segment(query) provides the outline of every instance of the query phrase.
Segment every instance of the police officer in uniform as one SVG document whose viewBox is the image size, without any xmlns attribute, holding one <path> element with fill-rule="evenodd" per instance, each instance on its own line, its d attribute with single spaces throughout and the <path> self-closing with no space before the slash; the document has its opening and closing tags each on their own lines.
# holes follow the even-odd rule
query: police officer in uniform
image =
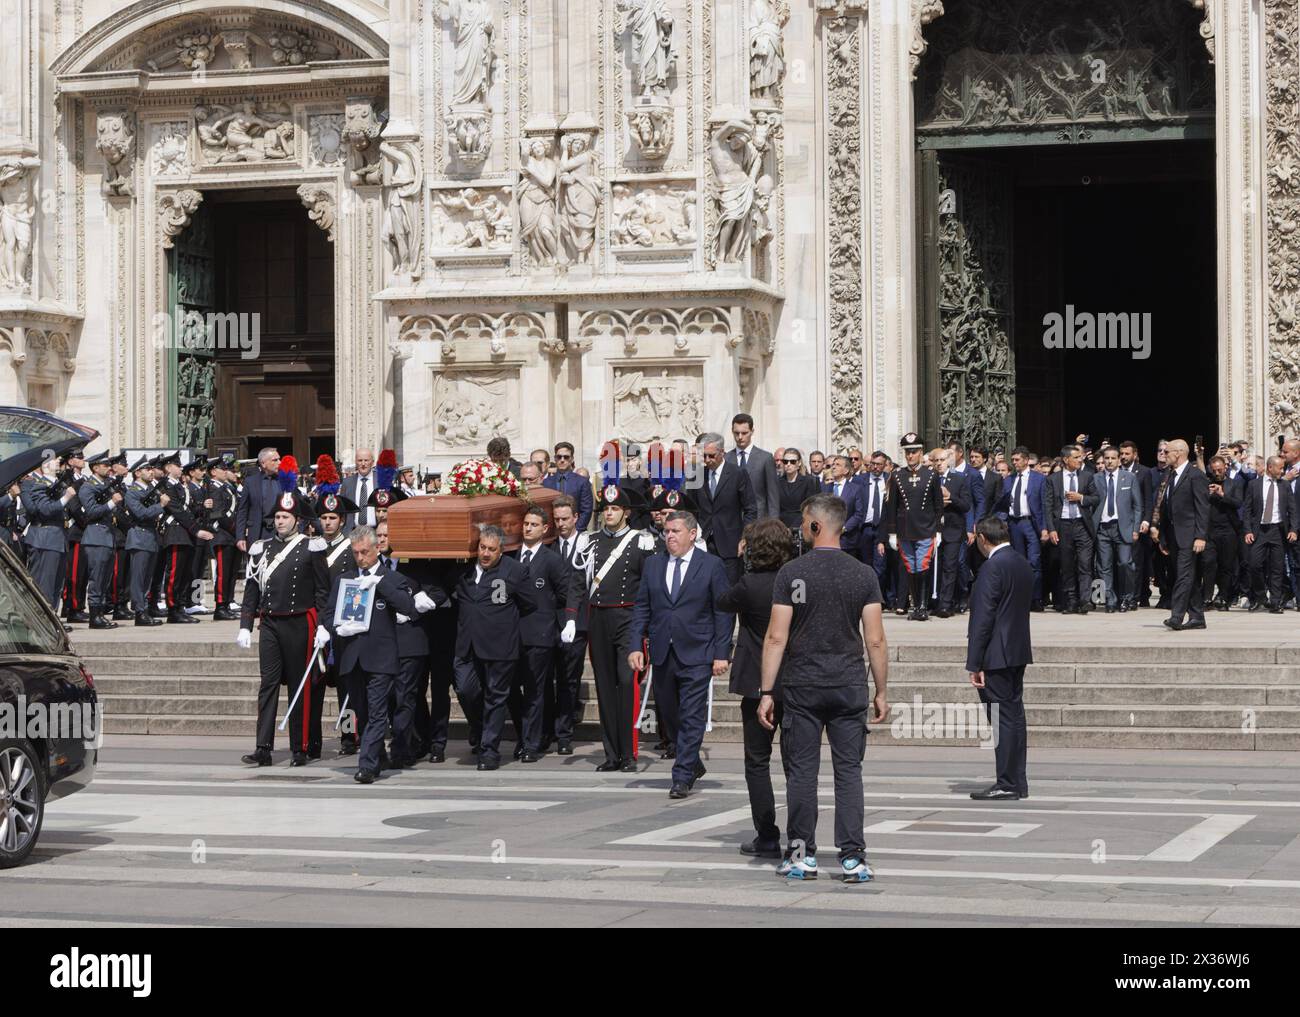
<svg viewBox="0 0 1300 1017">
<path fill-rule="evenodd" d="M 124 499 L 114 513 L 114 525 L 112 529 L 114 540 L 114 553 L 109 597 L 112 608 L 112 619 L 119 622 L 131 620 L 129 574 L 129 561 L 126 549 L 126 541 L 131 525 L 131 515 Z M 132 480 L 127 464 L 126 452 L 124 448 L 115 456 L 108 459 L 112 479 L 125 500 L 125 490 Z"/>
<path fill-rule="evenodd" d="M 118 625 L 104 615 L 112 613 L 111 590 L 112 569 L 116 547 L 116 514 L 124 499 L 122 494 L 109 480 L 110 469 L 107 452 L 88 459 L 92 474 L 79 488 L 78 497 L 86 520 L 81 541 L 88 577 L 89 628 L 94 629 L 113 629 Z"/>
<path fill-rule="evenodd" d="M 60 594 L 64 586 L 64 572 L 67 549 L 67 532 L 65 526 L 68 505 L 77 498 L 77 493 L 68 476 L 60 473 L 59 461 L 52 458 L 43 463 L 39 473 L 23 481 L 20 487 L 20 496 L 23 509 L 29 521 L 24 537 L 27 548 L 28 571 L 37 587 L 53 609 L 58 610 Z"/>
<path fill-rule="evenodd" d="M 611 483 L 602 490 L 599 503 L 603 527 L 590 536 L 585 552 L 573 564 L 587 584 L 589 610 L 588 629 L 591 662 L 595 680 L 606 759 L 597 768 L 598 772 L 636 772 L 635 713 L 639 706 L 639 676 L 634 675 L 626 658 L 633 648 L 626 643 L 644 561 L 663 547 L 653 535 L 630 527 L 627 520 L 639 509 L 644 510 L 631 490 Z M 576 633 L 576 619 L 570 617 L 561 635 L 562 642 L 572 642 Z"/>
<path fill-rule="evenodd" d="M 187 613 L 186 609 L 190 602 L 190 584 L 192 576 L 193 550 L 197 541 L 210 541 L 214 536 L 201 520 L 203 509 L 195 502 L 191 489 L 185 481 L 178 453 L 173 453 L 161 460 L 166 475 L 161 482 L 161 489 L 168 499 L 160 525 L 162 553 L 164 561 L 163 593 L 167 609 L 166 620 L 170 623 L 197 623 L 198 619 Z"/>
<path fill-rule="evenodd" d="M 211 551 L 215 568 L 213 621 L 234 620 L 240 617 L 229 607 L 233 599 L 237 552 L 235 527 L 238 499 L 235 486 L 238 464 L 233 454 L 226 454 L 211 463 L 208 497 L 211 502 L 208 515 L 214 537 L 211 543 Z"/>
<path fill-rule="evenodd" d="M 902 437 L 900 445 L 905 454 L 906 466 L 891 472 L 886 495 L 886 507 L 882 532 L 891 548 L 896 548 L 908 581 L 908 593 L 912 601 L 911 620 L 928 620 L 927 595 L 930 585 L 930 571 L 934 560 L 935 536 L 939 529 L 944 504 L 943 489 L 938 475 L 922 462 L 923 443 L 917 433 L 909 432 Z M 908 613 L 905 602 L 901 597 L 896 614 Z M 884 553 L 885 540 L 878 544 L 879 553 Z"/>
<path fill-rule="evenodd" d="M 78 497 L 71 500 L 67 506 L 65 526 L 68 545 L 66 559 L 63 611 L 64 619 L 69 623 L 89 621 L 89 616 L 85 610 L 88 574 L 81 543 L 87 521 L 83 506 Z M 64 478 L 78 493 L 85 480 L 81 472 L 86 466 L 83 448 L 68 452 L 64 457 Z"/>
<path fill-rule="evenodd" d="M 357 511 L 357 506 L 349 499 L 333 491 L 333 484 L 325 484 L 330 490 L 318 495 L 315 505 L 321 535 L 311 541 L 310 547 L 318 573 L 319 613 L 325 611 L 330 590 L 337 578 L 355 567 L 351 546 L 343 527 L 347 515 Z M 341 678 L 331 648 L 322 654 L 326 664 L 324 684 L 335 689 L 340 716 L 347 707 L 355 709 L 359 704 L 347 703 L 347 691 Z M 356 754 L 357 742 L 354 724 L 340 721 L 340 755 L 347 756 Z M 311 731 L 314 741 L 308 746 L 309 758 L 318 758 L 321 753 L 319 716 L 312 721 Z M 316 699 L 323 704 L 323 694 Z"/>
<path fill-rule="evenodd" d="M 129 560 L 128 568 L 132 604 L 136 626 L 152 626 L 164 624 L 155 617 L 151 597 L 151 583 L 159 550 L 158 535 L 158 524 L 166 509 L 160 487 L 155 482 L 153 460 L 143 457 L 131 467 L 136 479 L 126 488 L 124 499 L 130 515 L 130 525 L 126 539 L 126 550 Z"/>
<path fill-rule="evenodd" d="M 195 457 L 185 468 L 187 486 L 196 519 L 203 528 L 213 533 L 213 540 L 195 540 L 186 605 L 187 609 L 202 607 L 202 583 L 206 579 L 213 543 L 216 538 L 217 526 L 213 514 L 215 503 L 210 495 L 210 484 L 206 474 L 209 467 L 208 459 L 201 455 Z"/>
<path fill-rule="evenodd" d="M 274 515 L 275 537 L 255 542 L 249 549 L 249 569 L 241 605 L 241 624 L 236 643 L 245 649 L 251 645 L 253 619 L 260 618 L 259 661 L 261 674 L 255 751 L 242 757 L 243 762 L 259 766 L 271 766 L 276 724 L 276 714 L 281 685 L 287 685 L 291 699 L 317 646 L 318 606 L 321 602 L 320 575 L 307 536 L 298 532 L 298 524 L 307 508 L 294 488 L 277 496 Z M 322 670 L 315 664 L 290 715 L 288 728 L 292 767 L 306 764 L 311 743 L 311 716 L 321 716 L 315 702 L 322 692 L 318 684 Z"/>
</svg>

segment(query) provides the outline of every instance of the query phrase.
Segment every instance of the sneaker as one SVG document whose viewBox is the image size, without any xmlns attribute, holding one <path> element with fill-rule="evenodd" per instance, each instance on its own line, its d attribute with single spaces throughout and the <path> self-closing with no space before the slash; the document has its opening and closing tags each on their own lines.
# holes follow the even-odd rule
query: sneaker
<svg viewBox="0 0 1300 1017">
<path fill-rule="evenodd" d="M 872 881 L 874 874 L 871 868 L 865 859 L 857 855 L 850 855 L 841 860 L 842 873 L 841 878 L 844 883 L 863 883 Z"/>
<path fill-rule="evenodd" d="M 782 860 L 777 869 L 777 874 L 789 880 L 807 880 L 816 879 L 818 874 L 817 862 L 815 856 L 807 855 L 800 859 L 789 857 Z"/>
</svg>

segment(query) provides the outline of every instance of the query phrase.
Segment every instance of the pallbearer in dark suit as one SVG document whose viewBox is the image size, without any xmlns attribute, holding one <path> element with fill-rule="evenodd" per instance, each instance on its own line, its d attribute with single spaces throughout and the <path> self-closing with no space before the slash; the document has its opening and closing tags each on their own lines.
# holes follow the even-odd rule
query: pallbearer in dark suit
<svg viewBox="0 0 1300 1017">
<path fill-rule="evenodd" d="M 1083 459 L 1079 446 L 1070 444 L 1061 449 L 1063 469 L 1048 477 L 1044 493 L 1049 539 L 1060 548 L 1060 588 L 1066 613 L 1086 614 L 1089 610 L 1093 573 L 1094 537 L 1092 513 L 1099 499 L 1092 487 L 1092 474 L 1082 469 Z"/>
<path fill-rule="evenodd" d="M 526 569 L 515 560 L 502 555 L 505 534 L 497 527 L 485 524 L 480 531 L 477 562 L 465 572 L 456 590 L 459 612 L 455 669 L 457 691 L 463 704 L 482 704 L 478 711 L 467 705 L 472 741 L 477 712 L 481 718 L 478 745 L 478 770 L 496 770 L 500 762 L 499 746 L 503 732 L 514 671 L 521 653 L 520 617 L 535 608 Z"/>
<path fill-rule="evenodd" d="M 318 646 L 335 641 L 334 656 L 351 694 L 364 693 L 367 714 L 360 730 L 360 749 L 355 781 L 368 785 L 378 777 L 384 755 L 384 742 L 389 730 L 389 704 L 394 684 L 400 681 L 400 649 L 397 632 L 400 615 L 411 619 L 418 611 L 408 582 L 404 576 L 379 564 L 378 540 L 372 527 L 358 525 L 349 536 L 355 567 L 336 579 L 329 598 Z M 355 579 L 374 598 L 368 626 L 359 621 L 334 623 L 335 608 L 344 582 Z M 396 698 L 397 708 L 392 720 L 395 754 L 411 742 L 413 696 L 403 691 Z"/>
<path fill-rule="evenodd" d="M 513 717 L 518 737 L 516 757 L 527 764 L 540 761 L 544 734 L 544 696 L 546 680 L 552 669 L 561 628 L 568 620 L 566 608 L 573 589 L 572 568 L 552 547 L 541 542 L 547 526 L 545 509 L 533 505 L 525 511 L 522 523 L 522 545 L 517 559 L 525 571 L 535 609 L 520 618 L 521 652 L 516 670 L 512 695 L 517 694 L 517 712 Z"/>
<path fill-rule="evenodd" d="M 967 517 L 972 508 L 972 498 L 966 475 L 951 468 L 951 450 L 936 448 L 930 452 L 930 466 L 939 479 L 943 500 L 942 513 L 940 517 L 940 542 L 938 558 L 938 605 L 936 616 L 946 619 L 954 613 L 958 582 L 967 527 Z"/>
<path fill-rule="evenodd" d="M 1297 527 L 1294 505 L 1287 482 L 1283 478 L 1284 461 L 1279 455 L 1267 459 L 1265 476 L 1253 479 L 1248 483 L 1244 510 L 1246 531 L 1245 542 L 1249 549 L 1254 600 L 1251 611 L 1267 609 L 1274 613 L 1282 613 L 1284 592 L 1284 560 L 1287 543 L 1295 541 Z"/>
<path fill-rule="evenodd" d="M 1207 548 L 1208 526 L 1208 482 L 1203 472 L 1189 462 L 1187 442 L 1176 438 L 1166 446 L 1166 459 L 1169 469 L 1162 502 L 1158 539 L 1174 563 L 1175 577 L 1171 602 L 1171 617 L 1163 622 L 1170 629 L 1205 628 L 1202 593 L 1202 557 Z"/>
<path fill-rule="evenodd" d="M 970 794 L 976 800 L 1016 800 L 1028 796 L 1026 760 L 1026 723 L 1023 699 L 1023 682 L 1026 665 L 1033 662 L 1029 618 L 1034 585 L 1034 572 L 1026 560 L 1010 546 L 1008 525 L 996 517 L 989 517 L 977 524 L 977 548 L 987 559 L 979 571 L 972 592 L 968 625 L 968 649 L 966 665 L 972 685 L 977 688 L 990 720 L 997 725 L 995 748 L 997 779 L 990 788 Z"/>
<path fill-rule="evenodd" d="M 656 554 L 646 562 L 629 630 L 631 646 L 628 662 L 633 671 L 643 671 L 647 660 L 640 646 L 648 638 L 656 701 L 659 705 L 669 741 L 676 746 L 670 798 L 686 798 L 705 769 L 699 758 L 707 720 L 709 689 L 714 677 L 725 673 L 729 664 L 734 617 L 723 610 L 720 603 L 730 587 L 722 561 L 696 547 L 698 524 L 691 512 L 670 512 L 665 523 L 666 554 Z"/>
</svg>

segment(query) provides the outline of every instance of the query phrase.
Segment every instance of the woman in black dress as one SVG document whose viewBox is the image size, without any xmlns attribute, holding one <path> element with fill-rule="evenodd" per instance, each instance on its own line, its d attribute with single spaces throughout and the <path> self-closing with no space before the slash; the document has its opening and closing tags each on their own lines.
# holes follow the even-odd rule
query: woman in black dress
<svg viewBox="0 0 1300 1017">
<path fill-rule="evenodd" d="M 796 555 L 803 552 L 801 546 L 802 505 L 805 500 L 821 491 L 820 479 L 814 475 L 803 472 L 801 451 L 797 448 L 789 447 L 784 450 L 778 465 L 780 474 L 777 484 L 779 495 L 779 508 L 781 521 L 791 530 Z"/>
<path fill-rule="evenodd" d="M 740 630 L 730 674 L 729 691 L 744 697 L 741 704 L 746 783 L 757 837 L 741 846 L 740 851 L 746 855 L 781 858 L 780 830 L 776 823 L 774 796 L 769 767 L 775 730 L 765 729 L 757 719 L 761 682 L 762 649 L 771 613 L 774 582 L 779 569 L 794 557 L 794 547 L 789 528 L 781 521 L 770 517 L 753 521 L 745 527 L 740 549 L 748 570 L 719 601 L 720 609 L 739 614 Z M 779 677 L 773 693 L 775 705 L 775 728 L 779 729 L 783 708 Z M 786 450 L 787 460 L 794 450 Z"/>
</svg>

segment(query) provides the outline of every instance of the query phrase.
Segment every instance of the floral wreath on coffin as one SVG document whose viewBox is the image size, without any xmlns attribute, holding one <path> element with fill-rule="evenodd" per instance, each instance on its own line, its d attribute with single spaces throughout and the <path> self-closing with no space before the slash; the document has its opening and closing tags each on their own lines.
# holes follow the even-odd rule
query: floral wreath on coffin
<svg viewBox="0 0 1300 1017">
<path fill-rule="evenodd" d="M 515 497 L 523 497 L 519 480 L 507 469 L 487 459 L 470 459 L 462 462 L 453 467 L 448 476 L 448 493 L 467 497 L 483 495 L 499 495 Z"/>
</svg>

